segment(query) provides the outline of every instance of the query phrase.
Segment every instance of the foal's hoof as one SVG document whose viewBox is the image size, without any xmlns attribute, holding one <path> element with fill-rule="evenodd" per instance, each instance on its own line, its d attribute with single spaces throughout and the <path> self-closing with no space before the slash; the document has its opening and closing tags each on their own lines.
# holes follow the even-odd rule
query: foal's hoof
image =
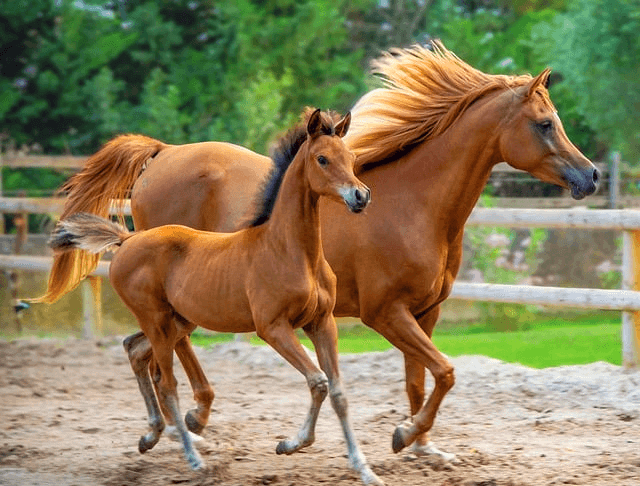
<svg viewBox="0 0 640 486">
<path fill-rule="evenodd" d="M 413 426 L 411 423 L 403 423 L 397 427 L 393 435 L 392 440 L 392 448 L 394 453 L 397 453 L 412 443 L 416 438 L 415 434 L 412 434 L 409 429 Z"/>
<path fill-rule="evenodd" d="M 203 461 L 200 457 L 198 453 L 195 450 L 191 453 L 186 455 L 187 460 L 191 469 L 195 471 L 202 470 L 205 466 L 204 462 Z"/>
<path fill-rule="evenodd" d="M 139 441 L 138 448 L 139 452 L 142 454 L 151 449 L 155 446 L 158 441 L 159 440 L 154 440 L 153 438 L 149 438 L 146 436 L 141 436 Z"/>
<path fill-rule="evenodd" d="M 294 451 L 289 450 L 292 448 L 288 445 L 286 440 L 283 440 L 278 443 L 276 447 L 276 454 L 280 455 L 283 454 L 290 454 Z"/>
<path fill-rule="evenodd" d="M 197 420 L 195 410 L 189 410 L 185 416 L 185 422 L 188 430 L 196 434 L 200 435 L 204 429 L 207 423 L 201 423 Z"/>
<path fill-rule="evenodd" d="M 312 444 L 315 441 L 311 438 L 302 441 L 298 440 L 283 440 L 278 443 L 276 447 L 276 454 L 280 455 L 285 454 L 289 455 L 294 453 Z"/>
<path fill-rule="evenodd" d="M 176 426 L 170 425 L 165 428 L 164 435 L 170 439 L 178 442 L 182 442 L 182 438 Z M 201 436 L 191 432 L 187 431 L 190 439 L 193 444 L 197 445 L 204 442 L 204 438 Z"/>
</svg>

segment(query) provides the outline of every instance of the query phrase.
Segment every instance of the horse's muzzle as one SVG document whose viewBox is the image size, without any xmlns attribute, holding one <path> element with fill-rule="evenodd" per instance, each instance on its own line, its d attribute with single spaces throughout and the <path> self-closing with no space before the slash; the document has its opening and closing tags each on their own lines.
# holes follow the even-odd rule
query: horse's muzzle
<svg viewBox="0 0 640 486">
<path fill-rule="evenodd" d="M 585 197 L 592 194 L 597 190 L 600 179 L 600 173 L 596 166 L 584 169 L 569 168 L 565 173 L 564 177 L 570 188 L 572 197 L 577 200 L 583 199 Z"/>
<path fill-rule="evenodd" d="M 354 186 L 346 187 L 342 190 L 340 192 L 345 203 L 351 212 L 356 213 L 360 213 L 369 203 L 371 199 L 371 193 L 369 188 L 363 185 L 361 186 Z"/>
</svg>

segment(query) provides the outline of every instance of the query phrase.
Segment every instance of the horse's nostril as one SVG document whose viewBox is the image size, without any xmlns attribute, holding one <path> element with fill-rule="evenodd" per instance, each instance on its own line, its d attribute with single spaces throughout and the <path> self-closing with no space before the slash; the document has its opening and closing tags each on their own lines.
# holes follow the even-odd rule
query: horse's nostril
<svg viewBox="0 0 640 486">
<path fill-rule="evenodd" d="M 598 169 L 594 169 L 593 174 L 593 180 L 594 184 L 597 184 L 599 180 L 599 173 Z"/>
<path fill-rule="evenodd" d="M 361 191 L 358 189 L 356 189 L 355 194 L 355 198 L 358 203 L 362 203 L 363 199 L 363 196 L 362 191 Z"/>
</svg>

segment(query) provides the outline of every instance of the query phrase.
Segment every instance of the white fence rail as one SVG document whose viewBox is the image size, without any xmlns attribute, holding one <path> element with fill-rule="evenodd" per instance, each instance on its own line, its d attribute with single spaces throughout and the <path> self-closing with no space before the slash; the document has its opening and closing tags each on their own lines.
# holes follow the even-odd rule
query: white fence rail
<svg viewBox="0 0 640 486">
<path fill-rule="evenodd" d="M 622 361 L 625 366 L 640 366 L 640 210 L 534 209 L 497 209 L 475 208 L 467 222 L 469 226 L 475 225 L 529 228 L 533 227 L 617 230 L 624 232 L 623 267 L 623 290 L 582 289 L 513 285 L 483 284 L 455 282 L 450 298 L 467 300 L 535 304 L 539 305 L 618 310 L 623 311 L 622 334 Z M 53 260 L 49 257 L 36 257 L 0 255 L 0 268 L 30 271 L 48 271 Z M 94 275 L 107 276 L 108 262 L 101 262 Z M 22 208 L 30 212 L 40 212 L 43 206 L 34 204 Z M 57 208 L 48 207 L 45 212 L 56 212 Z M 0 197 L 0 212 L 4 211 L 3 201 Z"/>
</svg>

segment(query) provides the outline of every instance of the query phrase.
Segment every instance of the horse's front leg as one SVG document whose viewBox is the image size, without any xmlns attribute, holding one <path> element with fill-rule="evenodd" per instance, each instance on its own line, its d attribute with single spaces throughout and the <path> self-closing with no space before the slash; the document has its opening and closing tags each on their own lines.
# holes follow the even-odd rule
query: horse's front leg
<svg viewBox="0 0 640 486">
<path fill-rule="evenodd" d="M 438 350 L 427 335 L 421 328 L 414 317 L 402 303 L 396 303 L 381 311 L 377 310 L 373 316 L 363 315 L 363 321 L 383 336 L 404 354 L 406 358 L 430 370 L 435 380 L 435 387 L 428 399 L 413 417 L 411 422 L 405 422 L 397 427 L 392 440 L 392 447 L 394 452 L 398 452 L 415 441 L 430 430 L 434 422 L 437 411 L 444 397 L 454 384 L 454 371 L 452 366 L 444 356 Z M 419 369 L 412 362 L 412 370 L 418 370 L 410 378 L 414 380 L 420 377 Z M 424 378 L 421 378 L 422 387 L 424 390 Z"/>
<path fill-rule="evenodd" d="M 405 354 L 404 358 L 405 364 L 406 390 L 410 405 L 411 416 L 416 415 L 424 403 L 425 397 L 425 368 L 420 361 L 411 358 Z M 412 449 L 416 455 L 422 456 L 427 455 L 436 455 L 447 461 L 454 461 L 456 455 L 439 450 L 429 438 L 428 431 L 417 436 Z M 436 305 L 423 315 L 418 318 L 417 322 L 430 339 L 440 313 L 440 305 Z"/>
<path fill-rule="evenodd" d="M 258 336 L 266 342 L 293 366 L 305 376 L 311 395 L 311 405 L 302 426 L 294 438 L 281 441 L 276 448 L 276 454 L 291 454 L 312 444 L 315 439 L 315 427 L 321 406 L 328 392 L 328 380 L 325 374 L 315 366 L 298 340 L 290 323 L 284 317 L 270 323 L 256 323 L 256 331 Z"/>
<path fill-rule="evenodd" d="M 382 480 L 371 470 L 355 438 L 348 414 L 348 403 L 343 388 L 339 373 L 337 343 L 337 327 L 333 315 L 329 313 L 321 318 L 317 323 L 313 323 L 304 327 L 304 331 L 314 344 L 320 366 L 327 375 L 329 382 L 329 392 L 332 405 L 341 423 L 347 445 L 349 462 L 352 468 L 358 473 L 365 484 L 383 486 Z"/>
</svg>

